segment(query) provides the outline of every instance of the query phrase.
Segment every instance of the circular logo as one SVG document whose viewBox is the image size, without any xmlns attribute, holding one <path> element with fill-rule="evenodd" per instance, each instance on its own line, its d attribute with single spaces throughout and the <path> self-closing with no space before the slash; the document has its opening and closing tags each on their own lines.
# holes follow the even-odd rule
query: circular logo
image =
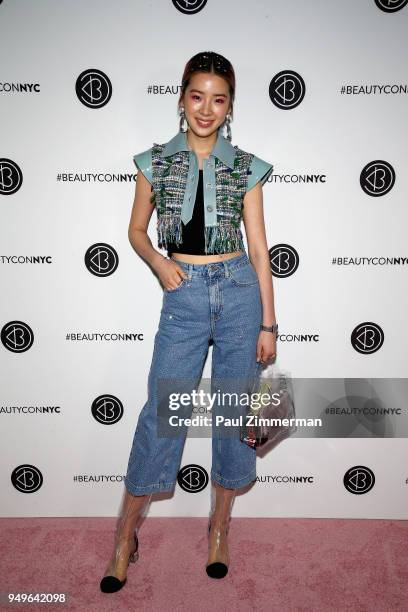
<svg viewBox="0 0 408 612">
<path fill-rule="evenodd" d="M 78 76 L 75 87 L 78 99 L 86 106 L 90 108 L 100 108 L 106 105 L 110 100 L 112 93 L 112 85 L 107 75 L 101 71 L 96 69 L 89 69 L 84 71 Z"/>
<path fill-rule="evenodd" d="M 395 12 L 400 10 L 407 4 L 408 0 L 375 0 L 375 3 L 379 9 L 385 12 L 390 13 Z"/>
<path fill-rule="evenodd" d="M 21 321 L 12 321 L 5 324 L 2 329 L 0 335 L 2 344 L 10 351 L 16 353 L 21 353 L 31 348 L 34 338 L 32 329 L 25 323 Z"/>
<path fill-rule="evenodd" d="M 118 255 L 114 248 L 105 243 L 97 243 L 88 248 L 85 255 L 85 265 L 90 272 L 96 276 L 103 277 L 111 275 L 117 269 L 119 261 Z"/>
<path fill-rule="evenodd" d="M 303 78 L 296 72 L 288 70 L 283 70 L 274 76 L 269 85 L 269 95 L 272 102 L 279 108 L 285 110 L 293 109 L 301 103 L 305 94 L 305 84 Z"/>
<path fill-rule="evenodd" d="M 366 194 L 374 197 L 386 195 L 393 187 L 395 182 L 395 171 L 389 163 L 382 160 L 377 160 L 368 163 L 361 172 L 360 177 L 360 183 L 361 187 Z"/>
<path fill-rule="evenodd" d="M 25 493 L 32 493 L 37 491 L 43 484 L 43 478 L 39 469 L 33 465 L 27 464 L 23 464 L 14 469 L 11 475 L 11 481 L 13 486 L 19 491 Z"/>
<path fill-rule="evenodd" d="M 344 476 L 343 481 L 345 488 L 351 493 L 359 495 L 369 492 L 373 487 L 375 483 L 375 477 L 372 470 L 365 466 L 354 466 L 347 471 Z"/>
<path fill-rule="evenodd" d="M 380 326 L 372 322 L 363 322 L 354 328 L 351 335 L 351 343 L 354 349 L 360 353 L 365 354 L 370 354 L 375 352 L 380 349 L 384 341 L 384 333 Z"/>
<path fill-rule="evenodd" d="M 7 158 L 0 158 L 0 195 L 11 195 L 18 191 L 22 185 L 23 179 L 22 173 L 20 167 L 13 161 Z"/>
<path fill-rule="evenodd" d="M 172 0 L 175 8 L 184 14 L 194 14 L 200 11 L 206 6 L 207 0 Z"/>
<path fill-rule="evenodd" d="M 189 493 L 196 493 L 202 491 L 207 486 L 209 479 L 207 471 L 201 466 L 194 464 L 188 464 L 179 470 L 177 477 L 178 485 L 185 491 Z"/>
<path fill-rule="evenodd" d="M 299 263 L 299 256 L 296 250 L 288 244 L 279 244 L 269 249 L 269 256 L 271 269 L 273 276 L 284 278 L 292 275 L 297 270 Z"/>
<path fill-rule="evenodd" d="M 98 397 L 93 401 L 91 409 L 93 417 L 100 423 L 104 425 L 112 425 L 119 421 L 123 415 L 123 406 L 120 400 L 116 396 L 105 394 Z"/>
</svg>

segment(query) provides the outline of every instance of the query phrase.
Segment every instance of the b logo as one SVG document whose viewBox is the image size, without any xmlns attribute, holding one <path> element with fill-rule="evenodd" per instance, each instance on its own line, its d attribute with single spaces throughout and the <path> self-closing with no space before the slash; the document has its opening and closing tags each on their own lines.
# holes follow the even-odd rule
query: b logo
<svg viewBox="0 0 408 612">
<path fill-rule="evenodd" d="M 369 492 L 373 487 L 375 483 L 375 476 L 371 469 L 365 466 L 354 466 L 348 470 L 344 476 L 343 482 L 346 489 L 351 493 L 359 495 Z"/>
<path fill-rule="evenodd" d="M 363 322 L 354 328 L 351 335 L 351 344 L 355 350 L 363 354 L 370 354 L 375 352 L 380 349 L 384 341 L 384 333 L 380 326 L 371 322 Z"/>
<path fill-rule="evenodd" d="M 117 253 L 113 247 L 105 243 L 98 243 L 89 247 L 85 255 L 85 265 L 90 272 L 96 276 L 104 277 L 110 275 L 117 270 L 119 258 Z"/>
<path fill-rule="evenodd" d="M 20 188 L 22 184 L 23 180 L 22 172 L 19 166 L 13 161 L 7 158 L 0 158 L 0 195 L 11 195 L 17 192 Z"/>
<path fill-rule="evenodd" d="M 305 94 L 305 84 L 303 78 L 296 72 L 289 70 L 283 70 L 274 76 L 269 85 L 269 95 L 272 102 L 279 108 L 285 110 L 293 109 L 301 103 Z"/>
<path fill-rule="evenodd" d="M 117 423 L 123 417 L 123 406 L 120 400 L 115 396 L 104 394 L 95 399 L 92 404 L 92 415 L 98 422 L 104 425 L 109 425 Z"/>
<path fill-rule="evenodd" d="M 297 270 L 299 263 L 299 256 L 296 250 L 288 244 L 279 244 L 269 249 L 269 254 L 271 269 L 273 275 L 281 278 L 285 278 L 293 274 Z"/>
<path fill-rule="evenodd" d="M 34 335 L 32 330 L 29 325 L 21 321 L 12 321 L 5 324 L 1 331 L 1 341 L 5 348 L 15 353 L 21 353 L 26 351 L 31 348 L 34 340 Z"/>
<path fill-rule="evenodd" d="M 374 0 L 378 8 L 383 11 L 389 13 L 395 12 L 401 10 L 407 4 L 408 0 Z"/>
<path fill-rule="evenodd" d="M 21 492 L 26 493 L 32 493 L 37 491 L 43 484 L 43 478 L 39 469 L 33 465 L 27 464 L 23 464 L 14 469 L 11 475 L 11 481 L 14 487 Z"/>
<path fill-rule="evenodd" d="M 78 99 L 86 106 L 90 108 L 100 108 L 106 105 L 110 100 L 112 93 L 112 85 L 107 75 L 101 71 L 96 69 L 87 69 L 78 76 L 75 87 Z"/>
<path fill-rule="evenodd" d="M 382 196 L 388 193 L 393 188 L 395 181 L 395 172 L 392 166 L 388 162 L 381 160 L 377 160 L 369 163 L 364 167 L 360 175 L 360 183 L 361 187 L 366 194 L 375 197 Z"/>
<path fill-rule="evenodd" d="M 206 6 L 207 0 L 172 0 L 175 8 L 184 14 L 194 14 L 200 11 Z"/>
<path fill-rule="evenodd" d="M 207 486 L 209 479 L 207 471 L 201 466 L 194 464 L 189 464 L 180 469 L 177 479 L 179 485 L 185 492 L 194 493 L 202 491 Z"/>
</svg>

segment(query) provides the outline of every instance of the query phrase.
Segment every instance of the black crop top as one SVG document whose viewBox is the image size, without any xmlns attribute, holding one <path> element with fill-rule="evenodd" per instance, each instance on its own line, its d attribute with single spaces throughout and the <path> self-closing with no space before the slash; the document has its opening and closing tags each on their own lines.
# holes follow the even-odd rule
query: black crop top
<svg viewBox="0 0 408 612">
<path fill-rule="evenodd" d="M 204 220 L 203 184 L 203 170 L 199 168 L 199 178 L 197 188 L 197 193 L 192 217 L 186 226 L 182 221 L 182 243 L 178 247 L 173 243 L 168 244 L 167 254 L 169 258 L 173 252 L 197 255 L 206 255 L 205 251 L 204 230 L 205 225 Z"/>
</svg>

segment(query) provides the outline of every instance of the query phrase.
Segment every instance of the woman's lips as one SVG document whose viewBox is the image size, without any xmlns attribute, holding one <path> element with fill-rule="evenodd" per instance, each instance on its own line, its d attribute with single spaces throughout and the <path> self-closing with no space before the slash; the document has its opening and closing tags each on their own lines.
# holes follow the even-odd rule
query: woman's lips
<svg viewBox="0 0 408 612">
<path fill-rule="evenodd" d="M 199 126 L 205 128 L 210 126 L 213 122 L 213 120 L 209 121 L 203 121 L 197 118 L 198 119 L 196 119 Z"/>
</svg>

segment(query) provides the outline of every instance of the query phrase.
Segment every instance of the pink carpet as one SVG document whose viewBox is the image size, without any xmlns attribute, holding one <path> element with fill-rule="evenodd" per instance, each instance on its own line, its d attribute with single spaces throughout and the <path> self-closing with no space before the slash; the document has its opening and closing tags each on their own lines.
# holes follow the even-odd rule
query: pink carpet
<svg viewBox="0 0 408 612">
<path fill-rule="evenodd" d="M 115 611 L 231 611 L 294 611 L 298 612 L 337 611 L 379 612 L 408 610 L 408 521 L 382 520 L 286 519 L 232 519 L 230 529 L 231 566 L 227 578 L 218 581 L 210 579 L 205 572 L 207 546 L 206 533 L 207 520 L 191 518 L 146 518 L 140 532 L 140 559 L 129 567 L 127 584 L 119 593 L 105 595 L 99 591 L 99 583 L 111 552 L 115 519 L 105 518 L 64 519 L 60 518 L 0 519 L 0 592 L 65 592 L 68 596 L 68 603 L 57 606 L 48 604 L 11 606 L 1 603 L 0 610 L 76 610 L 94 612 Z"/>
</svg>

